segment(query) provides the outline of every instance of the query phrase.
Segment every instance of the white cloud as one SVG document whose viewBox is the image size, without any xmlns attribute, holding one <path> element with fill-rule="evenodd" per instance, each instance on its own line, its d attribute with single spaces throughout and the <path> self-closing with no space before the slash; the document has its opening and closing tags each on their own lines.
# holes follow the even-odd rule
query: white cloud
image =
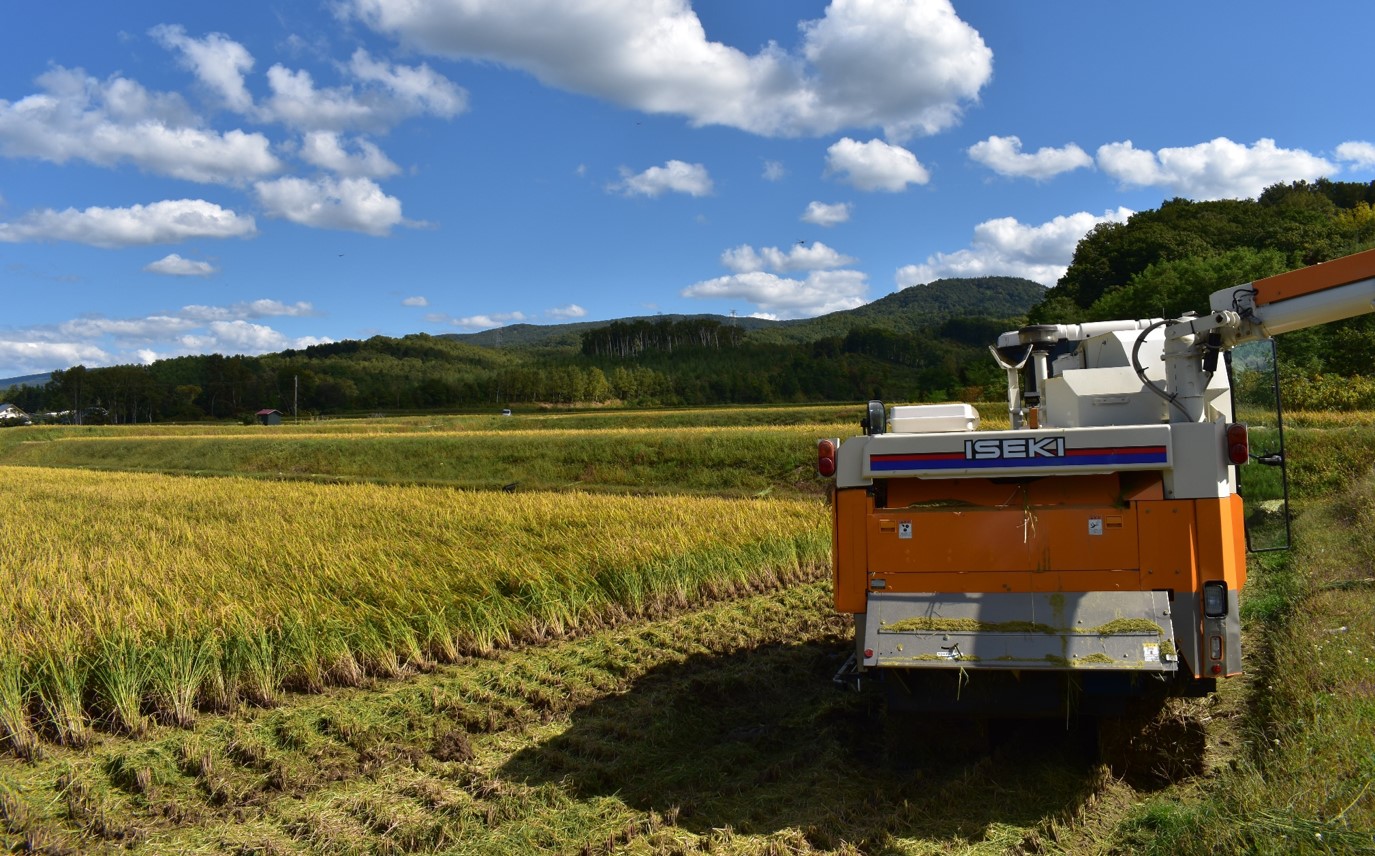
<svg viewBox="0 0 1375 856">
<path fill-rule="evenodd" d="M 108 364 L 111 360 L 110 354 L 99 346 L 81 342 L 26 341 L 15 338 L 10 334 L 0 339 L 0 362 L 5 376 L 18 376 L 41 373 L 81 364 L 90 366 Z"/>
<path fill-rule="evenodd" d="M 185 318 L 163 315 L 156 315 L 137 319 L 81 318 L 64 322 L 57 327 L 59 335 L 65 338 L 93 339 L 106 336 L 119 340 L 146 342 L 177 336 L 199 326 L 198 322 Z"/>
<path fill-rule="evenodd" d="M 10 157 L 29 157 L 60 164 L 75 159 L 106 167 L 127 163 L 149 173 L 196 182 L 235 184 L 279 172 L 281 163 L 271 152 L 266 136 L 235 129 L 222 133 L 199 128 L 179 96 L 152 94 L 136 83 L 117 76 L 103 82 L 75 70 L 56 67 L 37 79 L 43 92 L 12 102 L 0 100 L 0 153 Z"/>
<path fill-rule="evenodd" d="M 454 326 L 471 330 L 479 330 L 492 328 L 525 321 L 527 316 L 517 310 L 514 312 L 477 315 L 453 319 L 448 322 Z"/>
<path fill-rule="evenodd" d="M 565 306 L 559 307 L 548 310 L 546 314 L 551 317 L 568 320 L 585 317 L 587 312 L 584 308 L 576 304 L 569 304 Z"/>
<path fill-rule="evenodd" d="M 293 71 L 277 63 L 266 72 L 272 94 L 262 108 L 265 115 L 290 126 L 311 129 L 342 129 L 372 125 L 378 121 L 369 105 L 359 101 L 351 90 L 342 88 L 320 90 L 316 88 L 311 74 L 305 70 Z"/>
<path fill-rule="evenodd" d="M 1098 167 L 1126 186 L 1160 186 L 1179 196 L 1202 200 L 1257 197 L 1265 187 L 1278 183 L 1315 179 L 1338 172 L 1338 166 L 1303 150 L 1278 148 L 1273 139 L 1261 139 L 1249 147 L 1221 137 L 1191 147 L 1164 148 L 1154 152 L 1135 148 L 1130 140 L 1106 144 L 1097 149 Z"/>
<path fill-rule="evenodd" d="M 763 167 L 762 176 L 766 181 L 776 182 L 782 180 L 786 174 L 786 170 L 784 166 L 781 162 L 773 160 L 766 160 Z"/>
<path fill-rule="evenodd" d="M 1124 222 L 1133 212 L 1123 207 L 1097 216 L 1084 212 L 1062 216 L 1036 226 L 1023 224 L 1011 217 L 989 220 L 976 225 L 970 247 L 950 253 L 938 253 L 929 257 L 923 264 L 906 265 L 896 272 L 896 280 L 900 289 L 944 278 L 990 276 L 1020 276 L 1051 286 L 1065 273 L 1078 241 L 1093 227 L 1104 222 Z"/>
<path fill-rule="evenodd" d="M 244 76 L 253 67 L 254 59 L 244 46 L 219 33 L 213 33 L 201 39 L 189 38 L 181 25 L 158 25 L 148 32 L 166 48 L 180 52 L 183 65 L 194 72 L 199 80 L 218 95 L 229 109 L 242 114 L 252 111 L 253 100 L 245 85 Z"/>
<path fill-rule="evenodd" d="M 374 60 L 366 51 L 360 48 L 351 56 L 350 69 L 359 80 L 379 84 L 409 113 L 415 115 L 426 114 L 449 119 L 467 110 L 467 92 L 424 64 L 415 67 L 392 65 Z"/>
<path fill-rule="evenodd" d="M 374 143 L 362 138 L 355 138 L 352 142 L 358 151 L 355 155 L 346 151 L 337 133 L 328 131 L 312 131 L 304 135 L 301 151 L 302 160 L 345 177 L 361 177 L 382 178 L 397 174 L 401 170 Z"/>
<path fill-rule="evenodd" d="M 1078 146 L 1072 143 L 1060 148 L 1043 147 L 1032 154 L 1021 152 L 1021 139 L 1016 136 L 991 136 L 986 140 L 975 144 L 966 151 L 970 158 L 1004 176 L 1025 177 L 1042 180 L 1073 170 L 1093 166 L 1093 159 Z"/>
<path fill-rule="evenodd" d="M 244 320 L 210 322 L 208 327 L 218 350 L 222 348 L 240 353 L 259 353 L 282 350 L 288 347 L 288 338 L 278 331 L 265 325 L 254 324 Z"/>
<path fill-rule="evenodd" d="M 527 71 L 547 85 L 592 95 L 633 109 L 686 116 L 695 125 L 725 125 L 764 135 L 818 135 L 849 127 L 880 127 L 891 138 L 938 131 L 957 122 L 964 105 L 974 101 L 992 73 L 992 52 L 972 27 L 960 20 L 948 0 L 832 0 L 822 19 L 800 22 L 801 50 L 791 54 L 772 41 L 753 55 L 709 39 L 688 0 L 606 0 L 593 4 L 537 0 L 493 2 L 416 3 L 411 0 L 346 0 L 352 14 L 377 31 L 396 37 L 408 47 L 451 58 L 495 62 Z"/>
<path fill-rule="evenodd" d="M 429 302 L 427 298 L 423 296 L 413 296 L 402 299 L 402 305 L 409 307 L 429 307 Z"/>
<path fill-rule="evenodd" d="M 449 119 L 467 108 L 467 92 L 424 65 L 416 67 L 394 66 L 375 61 L 361 48 L 353 56 L 348 69 L 365 85 L 360 88 L 349 85 L 318 89 L 311 74 L 305 70 L 292 70 L 280 64 L 273 65 L 266 73 L 271 96 L 259 107 L 260 118 L 307 130 L 385 129 L 410 116 L 431 115 Z"/>
<path fill-rule="evenodd" d="M 1355 168 L 1370 168 L 1375 167 L 1375 144 L 1362 141 L 1349 141 L 1338 145 L 1335 151 L 1336 156 L 1339 160 L 1351 163 Z"/>
<path fill-rule="evenodd" d="M 808 205 L 806 210 L 800 219 L 805 222 L 824 227 L 828 227 L 847 222 L 851 215 L 851 203 L 828 204 L 817 201 L 811 201 Z"/>
<path fill-rule="evenodd" d="M 250 237 L 257 232 L 253 218 L 202 200 L 181 199 L 121 208 L 90 207 L 82 211 L 70 208 L 60 212 L 49 209 L 30 213 L 13 222 L 0 224 L 0 242 L 43 241 L 67 241 L 109 248 L 175 242 L 196 238 Z"/>
<path fill-rule="evenodd" d="M 691 164 L 678 160 L 670 160 L 662 167 L 651 167 L 636 175 L 626 167 L 621 168 L 622 181 L 608 188 L 628 196 L 641 195 L 656 197 L 670 191 L 688 194 L 694 196 L 704 196 L 712 193 L 713 183 L 704 165 Z"/>
<path fill-rule="evenodd" d="M 254 184 L 259 201 L 269 216 L 283 218 L 299 224 L 313 227 L 357 231 L 377 236 L 387 235 L 393 227 L 403 222 L 400 200 L 385 194 L 377 184 L 367 178 L 320 178 L 313 180 L 290 177 Z"/>
<path fill-rule="evenodd" d="M 142 270 L 149 272 L 173 276 L 209 276 L 217 271 L 211 263 L 183 258 L 179 254 L 173 253 L 147 265 Z"/>
<path fill-rule="evenodd" d="M 842 174 L 850 184 L 860 190 L 897 192 L 905 189 L 908 184 L 926 184 L 929 180 L 929 173 L 911 152 L 899 146 L 889 144 L 876 139 L 863 144 L 846 136 L 827 149 L 827 172 Z"/>
<path fill-rule="evenodd" d="M 88 366 L 142 363 L 169 357 L 204 353 L 255 354 L 333 341 L 329 338 L 306 336 L 292 338 L 271 327 L 250 321 L 264 317 L 303 317 L 316 314 L 309 302 L 289 303 L 267 298 L 225 306 L 186 305 L 178 311 L 135 318 L 80 317 L 51 326 L 6 331 L 0 338 L 0 375 L 35 373 L 82 363 Z"/>
<path fill-rule="evenodd" d="M 234 304 L 233 311 L 240 313 L 245 317 L 251 318 L 268 317 L 303 317 L 312 316 L 316 314 L 312 304 L 302 301 L 291 304 L 272 299 L 260 299 L 249 302 Z"/>
<path fill-rule="evenodd" d="M 317 314 L 312 304 L 302 301 L 291 304 L 272 299 L 260 299 L 224 306 L 189 305 L 181 308 L 179 316 L 201 323 L 242 319 L 255 319 L 267 317 L 308 317 Z"/>
<path fill-rule="evenodd" d="M 850 270 L 812 271 L 804 281 L 787 278 L 763 271 L 737 273 L 697 283 L 684 289 L 682 295 L 689 298 L 742 300 L 752 303 L 771 318 L 803 318 L 856 307 L 866 302 L 867 276 L 862 272 Z"/>
<path fill-rule="evenodd" d="M 790 247 L 786 252 L 776 247 L 765 247 L 758 250 L 749 245 L 741 245 L 723 252 L 721 259 L 723 265 L 736 273 L 748 273 L 767 269 L 779 272 L 784 272 L 833 269 L 853 264 L 857 259 L 843 255 L 821 242 L 814 242 L 810 246 L 798 245 Z"/>
</svg>

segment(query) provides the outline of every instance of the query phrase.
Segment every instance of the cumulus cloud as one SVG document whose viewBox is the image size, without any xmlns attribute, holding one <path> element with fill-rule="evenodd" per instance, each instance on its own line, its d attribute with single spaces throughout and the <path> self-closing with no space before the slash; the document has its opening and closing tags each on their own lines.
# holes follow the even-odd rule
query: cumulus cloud
<svg viewBox="0 0 1375 856">
<path fill-rule="evenodd" d="M 13 333 L 0 338 L 0 371 L 6 376 L 18 376 L 41 373 L 81 364 L 89 366 L 110 364 L 111 359 L 110 353 L 96 345 L 80 342 L 45 341 L 41 340 L 32 341 L 16 338 Z"/>
<path fill-rule="evenodd" d="M 327 337 L 305 336 L 292 337 L 266 324 L 253 322 L 266 317 L 305 317 L 317 314 L 309 303 L 264 298 L 225 306 L 188 305 L 178 310 L 131 318 L 113 318 L 91 315 L 39 327 L 6 330 L 0 337 L 0 376 L 39 373 L 78 364 L 94 366 L 150 362 L 162 358 L 204 353 L 257 354 L 333 341 Z"/>
<path fill-rule="evenodd" d="M 1357 168 L 1370 168 L 1375 167 L 1375 144 L 1362 141 L 1349 141 L 1336 146 L 1335 155 L 1339 160 L 1350 163 Z"/>
<path fill-rule="evenodd" d="M 1078 241 L 1093 227 L 1104 222 L 1124 222 L 1133 212 L 1122 207 L 1097 216 L 1084 212 L 1055 218 L 1039 225 L 1026 225 L 1010 217 L 989 220 L 976 225 L 970 247 L 950 253 L 936 253 L 921 264 L 906 265 L 896 272 L 897 285 L 901 288 L 927 283 L 940 278 L 989 276 L 1021 276 L 1051 286 L 1065 273 Z"/>
<path fill-rule="evenodd" d="M 70 208 L 60 212 L 50 209 L 32 212 L 13 222 L 0 224 L 0 242 L 66 241 L 108 248 L 176 242 L 194 238 L 250 237 L 256 233 L 256 224 L 252 216 L 244 216 L 203 200 L 181 199 L 121 208 L 90 207 L 80 211 Z"/>
<path fill-rule="evenodd" d="M 446 118 L 450 118 L 464 112 L 468 107 L 467 92 L 431 69 L 428 65 L 412 66 L 394 65 L 375 60 L 361 47 L 352 55 L 349 68 L 359 81 L 377 84 L 408 114 L 417 115 L 426 114 Z"/>
<path fill-rule="evenodd" d="M 449 323 L 454 326 L 475 331 L 508 325 L 525 321 L 526 317 L 521 311 L 504 313 L 483 314 L 459 318 L 449 319 Z"/>
<path fill-rule="evenodd" d="M 773 273 L 758 270 L 733 274 L 693 284 L 681 292 L 687 298 L 743 300 L 753 304 L 767 317 L 783 319 L 808 317 L 856 307 L 866 302 L 867 276 L 862 272 L 850 270 L 820 270 L 811 272 L 804 280 L 781 277 Z"/>
<path fill-rule="evenodd" d="M 569 304 L 565 306 L 559 307 L 548 310 L 546 314 L 551 317 L 568 320 L 585 317 L 587 312 L 584 308 L 576 304 Z"/>
<path fill-rule="evenodd" d="M 346 177 L 362 177 L 381 178 L 395 175 L 401 169 L 383 154 L 375 144 L 363 138 L 354 138 L 351 145 L 358 150 L 352 154 L 346 150 L 338 133 L 327 131 L 311 131 L 304 136 L 300 156 L 308 163 Z"/>
<path fill-rule="evenodd" d="M 199 325 L 196 321 L 164 314 L 135 319 L 81 318 L 64 322 L 57 327 L 61 337 L 90 339 L 106 336 L 116 339 L 143 342 L 176 336 Z"/>
<path fill-rule="evenodd" d="M 179 254 L 173 253 L 147 265 L 142 270 L 149 272 L 173 276 L 209 276 L 217 271 L 211 263 L 183 258 Z"/>
<path fill-rule="evenodd" d="M 879 127 L 890 138 L 937 132 L 955 123 L 992 75 L 992 53 L 975 30 L 959 18 L 947 0 L 832 0 L 821 19 L 800 23 L 801 49 L 791 54 L 772 41 L 753 55 L 709 39 L 688 0 L 608 0 L 594 4 L 573 4 L 548 0 L 508 0 L 498 3 L 416 3 L 409 0 L 346 0 L 346 8 L 366 25 L 417 50 L 449 58 L 496 62 L 528 72 L 547 85 L 586 94 L 645 112 L 683 115 L 695 125 L 724 125 L 767 136 L 820 135 L 848 127 Z"/>
<path fill-rule="evenodd" d="M 827 149 L 827 173 L 839 174 L 850 184 L 860 190 L 897 192 L 906 188 L 908 184 L 926 184 L 929 180 L 929 173 L 911 152 L 898 146 L 875 139 L 863 144 L 846 136 Z"/>
<path fill-rule="evenodd" d="M 399 200 L 384 193 L 376 183 L 367 178 L 319 178 L 312 180 L 289 177 L 254 184 L 258 200 L 268 215 L 311 227 L 356 231 L 378 236 L 387 235 L 393 227 L 403 223 L 401 204 Z"/>
<path fill-rule="evenodd" d="M 260 299 L 251 301 L 240 302 L 227 306 L 188 305 L 181 308 L 179 316 L 203 323 L 213 321 L 223 321 L 239 319 L 257 319 L 267 317 L 308 317 L 316 314 L 314 307 L 309 302 L 299 301 L 293 304 L 289 304 L 273 299 Z"/>
<path fill-rule="evenodd" d="M 786 174 L 786 170 L 784 166 L 781 162 L 773 160 L 766 160 L 763 167 L 762 176 L 766 181 L 776 182 L 782 180 Z"/>
<path fill-rule="evenodd" d="M 402 299 L 402 306 L 413 307 L 429 307 L 429 302 L 427 298 L 423 296 L 413 296 Z"/>
<path fill-rule="evenodd" d="M 1093 159 L 1078 146 L 1072 143 L 1060 148 L 1043 147 L 1034 153 L 1021 152 L 1022 141 L 1016 136 L 991 136 L 966 150 L 970 158 L 1003 176 L 1024 177 L 1042 180 L 1073 170 L 1093 166 Z"/>
<path fill-rule="evenodd" d="M 820 226 L 828 227 L 849 221 L 851 214 L 851 205 L 847 203 L 828 204 L 817 201 L 812 201 L 808 205 L 800 220 Z"/>
<path fill-rule="evenodd" d="M 765 247 L 758 250 L 749 245 L 741 245 L 723 252 L 721 259 L 723 265 L 736 273 L 743 273 L 767 270 L 783 272 L 833 269 L 853 264 L 857 259 L 843 255 L 821 242 L 815 242 L 809 246 L 799 244 L 789 248 L 786 252 L 776 247 Z"/>
<path fill-rule="evenodd" d="M 867 288 L 867 275 L 859 271 L 838 269 L 857 261 L 820 242 L 809 245 L 799 243 L 785 251 L 776 247 L 755 248 L 745 244 L 724 251 L 721 256 L 722 263 L 732 274 L 696 283 L 684 289 L 681 294 L 688 298 L 745 300 L 758 307 L 752 316 L 773 319 L 808 317 L 863 305 Z M 779 274 L 807 271 L 806 279 L 790 278 Z"/>
<path fill-rule="evenodd" d="M 623 166 L 621 170 L 622 180 L 609 188 L 614 191 L 618 191 L 628 196 L 641 195 L 656 197 L 666 192 L 677 192 L 695 196 L 705 196 L 712 192 L 713 184 L 706 168 L 700 164 L 691 164 L 678 160 L 669 160 L 663 167 L 650 167 L 637 175 Z"/>
<path fill-rule="evenodd" d="M 385 129 L 407 117 L 425 114 L 448 118 L 466 110 L 467 92 L 426 66 L 413 67 L 395 66 L 375 61 L 361 49 L 354 54 L 349 68 L 359 80 L 368 85 L 356 88 L 353 84 L 318 89 L 312 76 L 306 69 L 292 70 L 280 64 L 273 65 L 266 73 L 271 95 L 259 106 L 260 118 L 307 130 Z"/>
<path fill-rule="evenodd" d="M 151 93 L 137 83 L 118 76 L 101 82 L 79 70 L 56 67 L 38 78 L 41 92 L 13 102 L 0 100 L 0 155 L 41 159 L 59 164 L 76 159 L 107 168 L 127 163 L 149 173 L 201 183 L 234 184 L 279 172 L 283 164 L 271 153 L 269 142 L 263 134 L 232 130 L 222 133 L 201 128 L 179 96 Z"/>
<path fill-rule="evenodd" d="M 1179 196 L 1201 200 L 1256 197 L 1266 187 L 1276 183 L 1315 179 L 1335 173 L 1338 166 L 1300 149 L 1281 149 L 1270 139 L 1261 139 L 1249 146 L 1220 137 L 1191 147 L 1163 148 L 1155 152 L 1135 148 L 1130 140 L 1102 145 L 1097 152 L 1097 166 L 1126 186 L 1160 186 Z"/>
<path fill-rule="evenodd" d="M 148 32 L 166 48 L 180 53 L 182 64 L 194 73 L 201 82 L 220 97 L 228 108 L 240 114 L 252 111 L 253 99 L 246 87 L 244 77 L 254 64 L 254 59 L 244 46 L 219 33 L 212 33 L 200 39 L 189 37 L 181 25 L 158 25 Z"/>
</svg>

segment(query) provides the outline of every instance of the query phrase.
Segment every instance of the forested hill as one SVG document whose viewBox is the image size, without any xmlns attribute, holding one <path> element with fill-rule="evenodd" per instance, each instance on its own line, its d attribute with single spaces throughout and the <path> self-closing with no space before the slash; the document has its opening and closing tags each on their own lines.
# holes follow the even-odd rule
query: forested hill
<svg viewBox="0 0 1375 856">
<path fill-rule="evenodd" d="M 546 325 L 516 324 L 469 334 L 440 334 L 435 337 L 484 347 L 519 350 L 534 349 L 578 350 L 583 333 L 613 323 L 605 321 L 594 321 Z M 619 320 L 624 323 L 647 322 L 712 321 L 723 324 L 731 323 L 746 331 L 774 325 L 780 322 L 753 318 L 729 318 L 725 316 L 707 314 L 691 315 L 670 314 L 672 315 L 638 316 Z"/>
<path fill-rule="evenodd" d="M 894 292 L 854 309 L 834 312 L 814 318 L 785 321 L 703 314 L 642 316 L 598 322 L 580 322 L 551 325 L 518 324 L 471 334 L 443 334 L 438 337 L 488 347 L 519 350 L 530 348 L 577 351 L 585 333 L 614 324 L 626 325 L 643 324 L 659 325 L 683 322 L 714 322 L 735 327 L 747 333 L 743 340 L 755 343 L 803 343 L 844 336 L 854 329 L 873 328 L 910 335 L 953 318 L 1020 319 L 1045 296 L 1045 287 L 1030 280 L 1013 277 L 984 277 L 978 278 L 944 279 Z"/>
<path fill-rule="evenodd" d="M 899 290 L 855 309 L 836 312 L 810 319 L 787 321 L 761 328 L 748 337 L 753 342 L 810 342 L 832 337 L 843 337 L 854 329 L 871 328 L 911 335 L 951 319 L 976 318 L 1003 319 L 1020 319 L 1044 298 L 1047 288 L 1030 280 L 1013 277 L 984 277 L 978 278 L 944 279 Z"/>
<path fill-rule="evenodd" d="M 1375 184 L 1323 180 L 1270 186 L 1257 199 L 1205 201 L 1169 200 L 1156 209 L 1136 213 L 1127 222 L 1099 224 L 1078 243 L 1069 270 L 1029 314 L 1033 324 L 1176 316 L 1187 311 L 1206 311 L 1211 292 L 1375 247 Z M 1279 355 L 1292 385 L 1313 382 L 1337 383 L 1336 377 L 1375 376 L 1375 313 L 1285 334 L 1278 338 Z M 1337 384 L 1349 391 L 1363 387 L 1358 383 Z"/>
</svg>

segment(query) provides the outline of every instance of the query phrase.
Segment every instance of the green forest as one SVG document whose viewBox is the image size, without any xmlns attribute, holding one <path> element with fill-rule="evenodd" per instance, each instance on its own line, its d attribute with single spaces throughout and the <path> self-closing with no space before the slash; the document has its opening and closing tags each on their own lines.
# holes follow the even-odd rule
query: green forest
<svg viewBox="0 0 1375 856">
<path fill-rule="evenodd" d="M 249 419 L 261 408 L 305 416 L 605 403 L 641 406 L 825 401 L 986 399 L 999 397 L 1002 377 L 986 350 L 999 333 L 1025 324 L 1171 316 L 1206 308 L 1210 292 L 1375 246 L 1375 184 L 1322 181 L 1270 186 L 1257 200 L 1192 201 L 1174 198 L 1123 223 L 1102 223 L 1079 243 L 1065 277 L 1049 290 L 1027 280 L 1006 277 L 942 280 L 889 294 L 862 307 L 802 321 L 776 322 L 708 316 L 673 316 L 542 327 L 529 325 L 476 335 L 372 337 L 253 357 L 212 354 L 163 360 L 145 366 L 75 367 L 54 373 L 45 385 L 13 387 L 2 398 L 32 414 L 67 413 L 66 420 L 125 422 Z M 1282 336 L 1280 350 L 1286 382 L 1303 394 L 1340 406 L 1375 406 L 1375 336 L 1375 315 Z"/>
</svg>

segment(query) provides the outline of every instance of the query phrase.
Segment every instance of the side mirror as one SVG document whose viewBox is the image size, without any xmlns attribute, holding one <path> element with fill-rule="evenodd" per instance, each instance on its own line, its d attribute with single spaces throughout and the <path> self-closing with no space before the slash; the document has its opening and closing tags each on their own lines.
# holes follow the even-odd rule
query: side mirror
<svg viewBox="0 0 1375 856">
<path fill-rule="evenodd" d="M 860 423 L 865 434 L 872 435 L 887 433 L 887 419 L 885 406 L 881 400 L 872 400 L 868 403 L 866 414 Z"/>
</svg>

